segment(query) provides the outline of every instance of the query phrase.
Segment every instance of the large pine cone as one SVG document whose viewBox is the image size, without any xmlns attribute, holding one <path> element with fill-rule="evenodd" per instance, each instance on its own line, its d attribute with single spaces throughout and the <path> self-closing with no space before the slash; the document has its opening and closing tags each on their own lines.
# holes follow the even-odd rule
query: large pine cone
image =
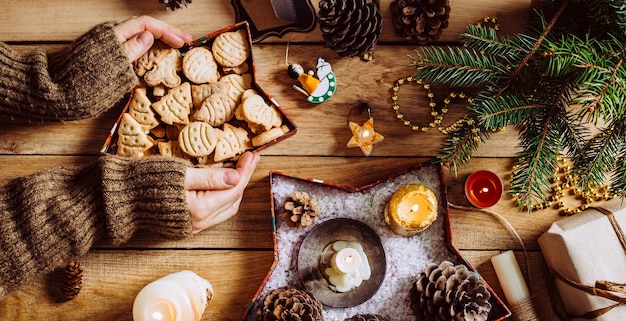
<svg viewBox="0 0 626 321">
<path fill-rule="evenodd" d="M 471 271 L 464 265 L 455 265 L 448 261 L 444 261 L 440 264 L 432 263 L 427 265 L 422 273 L 418 274 L 410 292 L 411 306 L 417 321 L 486 321 L 491 308 L 489 301 L 491 294 L 476 272 Z"/>
<path fill-rule="evenodd" d="M 319 3 L 318 20 L 325 41 L 328 46 L 335 51 L 342 57 L 348 57 L 361 56 L 372 51 L 377 42 L 382 30 L 382 16 L 379 10 L 379 0 L 373 0 L 372 3 L 367 3 L 367 0 L 321 0 Z"/>
<path fill-rule="evenodd" d="M 386 317 L 381 315 L 373 314 L 357 314 L 349 318 L 348 318 L 343 321 L 387 321 L 390 320 Z"/>
<path fill-rule="evenodd" d="M 425 45 L 433 41 L 438 40 L 442 33 L 442 30 L 448 27 L 449 16 L 451 9 L 449 4 L 449 0 L 394 0 L 390 5 L 392 13 L 395 30 L 397 34 L 414 43 L 421 45 Z"/>
<path fill-rule="evenodd" d="M 293 286 L 283 286 L 268 293 L 264 299 L 263 303 L 258 306 L 256 321 L 323 321 L 322 308 L 322 304 L 316 299 L 314 295 L 304 290 L 301 290 Z"/>
<path fill-rule="evenodd" d="M 289 226 L 301 228 L 309 226 L 314 222 L 315 217 L 319 216 L 319 211 L 316 200 L 310 197 L 310 196 L 307 192 L 294 191 L 287 197 L 282 214 L 283 218 Z"/>
</svg>

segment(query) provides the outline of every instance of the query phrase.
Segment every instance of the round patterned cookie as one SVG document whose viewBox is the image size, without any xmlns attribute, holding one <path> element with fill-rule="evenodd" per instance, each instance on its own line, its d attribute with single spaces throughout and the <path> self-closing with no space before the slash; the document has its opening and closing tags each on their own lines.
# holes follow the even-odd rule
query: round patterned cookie
<svg viewBox="0 0 626 321">
<path fill-rule="evenodd" d="M 183 128 L 180 132 L 178 140 L 180 147 L 188 155 L 197 157 L 200 156 L 205 156 L 211 154 L 214 150 L 218 141 L 222 135 L 222 130 L 213 127 L 206 123 L 197 121 L 198 122 L 192 122 Z"/>
<path fill-rule="evenodd" d="M 215 83 L 219 80 L 220 76 L 217 63 L 214 58 L 213 55 L 209 49 L 205 47 L 197 47 L 188 51 L 184 56 L 182 62 L 182 66 L 183 72 L 188 79 L 194 83 L 198 84 L 209 83 Z"/>
<path fill-rule="evenodd" d="M 212 51 L 215 59 L 222 67 L 236 67 L 241 65 L 249 58 L 250 50 L 245 31 L 241 29 L 236 31 L 226 32 L 221 34 L 216 37 L 212 45 Z"/>
</svg>

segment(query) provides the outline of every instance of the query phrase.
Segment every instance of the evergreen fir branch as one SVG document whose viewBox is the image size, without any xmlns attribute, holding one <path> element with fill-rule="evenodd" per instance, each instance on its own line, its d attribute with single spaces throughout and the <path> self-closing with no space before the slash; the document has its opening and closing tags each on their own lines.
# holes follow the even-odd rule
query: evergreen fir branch
<svg viewBox="0 0 626 321">
<path fill-rule="evenodd" d="M 614 195 L 618 195 L 622 197 L 626 197 L 626 154 L 622 153 L 622 154 L 617 161 L 617 165 L 616 169 L 611 178 L 611 184 L 609 190 L 610 194 Z M 626 137 L 622 137 L 622 140 L 626 140 Z"/>
<path fill-rule="evenodd" d="M 450 137 L 446 138 L 438 153 L 437 162 L 443 163 L 445 167 L 452 167 L 456 168 L 460 166 L 464 166 L 471 160 L 472 156 L 476 151 L 478 149 L 479 143 L 484 142 L 484 139 L 489 137 L 481 137 L 481 131 L 474 126 L 475 121 L 466 116 L 466 122 L 461 126 L 450 133 Z"/>
<path fill-rule="evenodd" d="M 590 129 L 581 122 L 580 121 L 580 117 L 572 111 L 570 111 L 558 116 L 563 118 L 560 120 L 562 125 L 561 130 L 562 133 L 561 138 L 563 152 L 570 157 L 574 157 L 582 153 L 585 148 L 586 142 L 590 134 Z"/>
<path fill-rule="evenodd" d="M 529 101 L 524 93 L 509 91 L 497 96 L 491 90 L 486 90 L 480 92 L 473 100 L 469 107 L 476 115 L 480 127 L 486 130 L 493 130 L 511 125 L 519 124 L 524 120 L 535 115 L 534 109 L 545 109 L 545 106 Z"/>
<path fill-rule="evenodd" d="M 461 42 L 467 47 L 488 55 L 491 55 L 503 60 L 503 63 L 510 65 L 517 65 L 526 53 L 526 48 L 530 48 L 533 41 L 529 41 L 529 38 L 524 36 L 509 38 L 499 38 L 496 29 L 482 26 L 468 25 L 465 30 L 460 36 Z"/>
<path fill-rule="evenodd" d="M 551 110 L 545 110 L 545 122 L 536 122 L 532 120 L 526 121 L 520 133 L 520 145 L 522 148 L 518 162 L 515 166 L 510 183 L 510 193 L 516 197 L 516 202 L 518 206 L 531 209 L 533 204 L 542 203 L 546 201 L 546 195 L 551 191 L 551 180 L 557 168 L 558 164 L 557 160 L 561 149 L 559 128 L 552 125 L 553 119 Z"/>
<path fill-rule="evenodd" d="M 578 184 L 587 191 L 594 187 L 598 187 L 607 183 L 607 173 L 613 172 L 616 168 L 616 162 L 623 148 L 623 126 L 615 130 L 604 130 L 593 138 L 589 140 L 582 152 L 577 154 L 572 160 L 575 166 L 575 172 L 580 178 Z"/>
<path fill-rule="evenodd" d="M 556 23 L 569 4 L 569 0 L 564 0 L 561 5 L 548 24 L 544 29 L 541 35 L 537 39 L 532 48 L 528 51 L 526 55 L 523 59 L 516 67 L 513 72 L 509 76 L 507 83 L 502 87 L 505 89 L 514 82 L 517 77 L 523 77 L 523 71 L 526 66 L 534 57 L 536 53 L 540 48 L 544 40 L 546 40 L 552 28 Z M 498 95 L 502 94 L 501 91 Z"/>
<path fill-rule="evenodd" d="M 446 83 L 453 87 L 472 87 L 479 83 L 485 84 L 491 82 L 498 72 L 492 67 L 498 64 L 496 59 L 487 55 L 483 55 L 478 52 L 464 48 L 452 48 L 431 47 L 427 48 L 423 48 L 421 53 L 416 56 L 409 56 L 414 62 L 410 65 L 417 68 L 413 76 L 426 82 L 437 84 Z"/>
</svg>

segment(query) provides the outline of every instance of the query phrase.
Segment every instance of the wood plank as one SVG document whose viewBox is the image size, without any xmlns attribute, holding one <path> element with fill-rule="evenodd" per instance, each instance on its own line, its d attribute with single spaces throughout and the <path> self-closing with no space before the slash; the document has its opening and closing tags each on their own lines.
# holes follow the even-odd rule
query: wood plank
<svg viewBox="0 0 626 321">
<path fill-rule="evenodd" d="M 313 178 L 355 187 L 366 185 L 427 160 L 422 158 L 338 157 L 305 157 L 263 156 L 244 195 L 239 214 L 224 223 L 193 236 L 186 240 L 173 242 L 156 242 L 153 236 L 148 233 L 141 233 L 126 245 L 131 248 L 258 248 L 268 249 L 273 246 L 271 235 L 271 213 L 269 201 L 269 185 L 268 178 L 270 170 L 277 170 L 304 178 Z M 487 250 L 522 249 L 521 245 L 500 220 L 493 215 L 477 210 L 463 210 L 451 209 L 450 214 L 454 245 L 461 249 L 478 249 Z M 561 218 L 555 209 L 546 209 L 530 214 L 513 207 L 511 198 L 505 194 L 499 203 L 490 209 L 508 220 L 521 236 L 526 247 L 532 250 L 539 250 L 535 239 L 548 229 L 552 222 Z M 93 159 L 92 157 L 1 156 L 0 161 L 0 182 L 55 165 L 66 164 L 80 165 Z M 506 187 L 511 160 L 500 158 L 477 158 L 466 168 L 461 168 L 457 174 L 451 172 L 446 175 L 446 184 L 449 202 L 462 206 L 469 205 L 463 194 L 463 186 L 466 178 L 471 172 L 481 169 L 489 169 L 499 174 Z M 485 229 L 493 232 L 484 233 Z M 99 247 L 107 247 L 101 243 Z"/>
<path fill-rule="evenodd" d="M 80 293 L 71 301 L 63 302 L 59 293 L 59 276 L 55 273 L 45 276 L 46 280 L 38 284 L 28 286 L 22 290 L 13 293 L 0 302 L 0 320 L 103 320 L 119 321 L 132 320 L 132 307 L 134 299 L 140 290 L 149 283 L 168 274 L 184 270 L 190 270 L 209 281 L 214 288 L 214 297 L 204 313 L 202 320 L 240 320 L 248 305 L 268 272 L 273 261 L 273 253 L 266 251 L 204 251 L 200 250 L 170 251 L 93 251 L 80 261 L 83 272 L 83 284 Z"/>
<path fill-rule="evenodd" d="M 198 37 L 235 23 L 235 13 L 230 0 L 194 1 L 188 8 L 174 11 L 165 11 L 163 5 L 155 0 L 130 1 L 120 0 L 78 2 L 70 0 L 59 0 L 52 2 L 44 2 L 31 0 L 16 2 L 8 2 L 3 5 L 3 18 L 0 22 L 0 41 L 6 42 L 13 41 L 71 41 L 99 22 L 110 21 L 120 21 L 132 16 L 150 15 L 176 26 Z M 502 0 L 498 1 L 484 0 L 471 1 L 451 0 L 450 26 L 444 31 L 440 39 L 443 42 L 458 42 L 458 36 L 466 26 L 480 20 L 486 15 L 498 17 L 501 25 L 503 34 L 520 32 L 529 14 L 532 0 Z M 381 0 L 380 5 L 383 21 L 383 31 L 379 42 L 402 42 L 403 38 L 395 34 L 389 6 L 392 0 Z M 309 33 L 290 33 L 282 38 L 271 37 L 264 41 L 322 42 L 321 32 L 317 26 Z M 310 1 L 317 7 L 318 1 Z"/>
<path fill-rule="evenodd" d="M 204 314 L 202 320 L 240 320 L 250 300 L 262 282 L 273 260 L 270 252 L 250 251 L 130 251 L 94 251 L 80 261 L 84 272 L 82 291 L 70 302 L 58 302 L 58 276 L 52 274 L 46 277 L 47 281 L 37 285 L 32 285 L 12 294 L 0 302 L 0 319 L 17 321 L 46 319 L 57 320 L 73 320 L 77 318 L 102 321 L 109 320 L 132 320 L 131 314 L 133 300 L 142 287 L 163 276 L 186 269 L 191 270 L 210 281 L 214 287 L 215 295 Z M 528 281 L 525 256 L 520 252 L 516 252 L 516 257 L 525 276 L 541 320 L 548 321 L 555 321 L 559 320 L 552 310 L 551 305 L 550 288 L 552 279 L 539 252 L 528 252 L 532 278 Z M 504 296 L 490 261 L 491 257 L 500 253 L 499 251 L 474 251 L 464 250 L 462 253 L 500 297 L 505 300 Z"/>
</svg>

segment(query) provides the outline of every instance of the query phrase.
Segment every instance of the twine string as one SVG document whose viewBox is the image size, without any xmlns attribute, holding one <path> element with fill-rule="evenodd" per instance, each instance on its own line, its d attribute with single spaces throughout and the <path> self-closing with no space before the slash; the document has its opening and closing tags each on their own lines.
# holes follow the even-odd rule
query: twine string
<svg viewBox="0 0 626 321">
<path fill-rule="evenodd" d="M 521 246 L 524 254 L 526 266 L 528 283 L 532 283 L 532 279 L 531 270 L 529 262 L 529 258 L 526 247 L 521 237 L 517 231 L 509 221 L 503 216 L 497 212 L 490 210 L 482 208 L 478 208 L 462 206 L 458 205 L 448 202 L 449 207 L 462 210 L 469 211 L 479 211 L 490 215 L 494 217 L 499 220 L 510 233 L 517 239 Z"/>
</svg>

